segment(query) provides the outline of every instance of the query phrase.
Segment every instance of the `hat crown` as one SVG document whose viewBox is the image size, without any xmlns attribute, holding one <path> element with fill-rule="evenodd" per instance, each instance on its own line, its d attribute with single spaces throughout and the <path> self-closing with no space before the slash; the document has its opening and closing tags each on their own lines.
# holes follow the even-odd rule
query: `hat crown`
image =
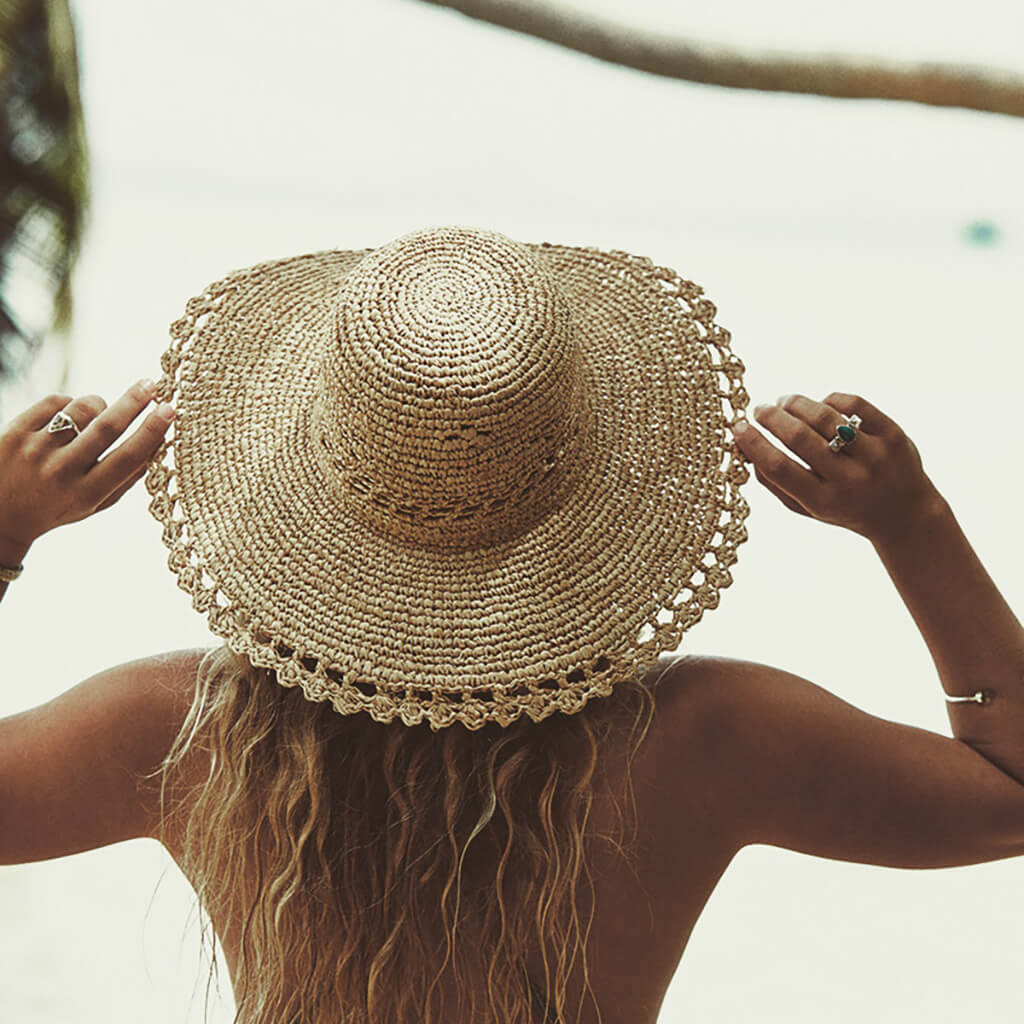
<svg viewBox="0 0 1024 1024">
<path fill-rule="evenodd" d="M 574 478 L 574 462 L 588 418 L 587 381 L 570 304 L 539 251 L 491 230 L 443 226 L 412 232 L 368 253 L 344 278 L 338 295 L 335 336 L 325 346 L 313 412 L 314 447 L 327 485 L 349 512 L 389 535 L 427 547 L 464 548 L 496 543 L 517 536 L 556 507 Z"/>
</svg>

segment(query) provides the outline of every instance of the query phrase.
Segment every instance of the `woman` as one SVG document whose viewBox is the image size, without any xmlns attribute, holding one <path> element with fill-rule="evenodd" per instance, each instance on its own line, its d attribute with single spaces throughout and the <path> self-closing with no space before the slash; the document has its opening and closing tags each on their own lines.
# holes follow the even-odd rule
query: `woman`
<svg viewBox="0 0 1024 1024">
<path fill-rule="evenodd" d="M 742 365 L 698 286 L 628 253 L 513 241 L 491 230 L 448 227 L 417 231 L 375 249 L 311 254 L 236 271 L 189 302 L 154 388 L 141 382 L 108 407 L 99 396 L 50 395 L 11 421 L 0 435 L 0 563 L 12 579 L 32 542 L 51 529 L 111 506 L 144 472 L 176 579 L 225 645 L 211 650 L 179 651 L 108 669 L 44 706 L 0 722 L 0 818 L 4 864 L 56 857 L 143 835 L 161 840 L 190 880 L 222 941 L 242 1022 L 564 1021 L 653 1023 L 700 911 L 737 850 L 757 842 L 858 863 L 924 868 L 971 864 L 1024 854 L 1024 635 L 898 425 L 864 398 L 834 392 L 821 402 L 795 394 L 755 415 L 808 469 L 743 421 Z M 793 673 L 730 658 L 663 657 L 717 600 L 744 538 L 746 462 L 787 508 L 866 536 L 885 565 L 934 655 L 957 739 L 869 716 Z M 152 398 L 177 401 L 173 433 L 158 409 L 106 455 Z"/>
</svg>

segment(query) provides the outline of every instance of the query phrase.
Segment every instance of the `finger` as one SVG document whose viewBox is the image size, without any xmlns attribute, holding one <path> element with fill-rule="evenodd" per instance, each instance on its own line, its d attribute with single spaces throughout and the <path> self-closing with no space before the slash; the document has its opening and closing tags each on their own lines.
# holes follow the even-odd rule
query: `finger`
<svg viewBox="0 0 1024 1024">
<path fill-rule="evenodd" d="M 747 422 L 746 428 L 735 435 L 737 443 L 746 458 L 781 490 L 805 507 L 814 507 L 820 504 L 822 492 L 826 485 L 811 471 L 802 467 L 769 441 L 752 423 Z"/>
<path fill-rule="evenodd" d="M 810 513 L 805 509 L 793 498 L 783 491 L 767 477 L 760 467 L 756 463 L 752 463 L 755 475 L 758 480 L 762 485 L 779 499 L 785 506 L 795 512 L 810 517 Z"/>
<path fill-rule="evenodd" d="M 96 511 L 101 511 L 109 507 L 115 503 L 133 486 L 145 475 L 148 469 L 148 464 L 143 466 L 137 471 L 126 481 L 117 487 L 97 506 Z"/>
<path fill-rule="evenodd" d="M 828 441 L 836 436 L 837 427 L 846 421 L 847 414 L 826 402 L 819 402 L 798 394 L 791 394 L 778 398 L 776 405 L 784 411 L 808 424 L 821 437 Z M 858 428 L 859 431 L 866 434 L 871 432 Z"/>
<path fill-rule="evenodd" d="M 41 399 L 24 411 L 10 419 L 3 430 L 13 432 L 29 432 L 38 430 L 47 424 L 52 418 L 54 414 L 62 409 L 72 400 L 72 396 L 56 394 L 50 394 Z"/>
<path fill-rule="evenodd" d="M 142 380 L 133 385 L 91 421 L 67 452 L 68 459 L 83 472 L 87 472 L 114 441 L 121 437 L 136 417 L 151 400 L 154 393 Z"/>
<path fill-rule="evenodd" d="M 753 412 L 757 423 L 785 443 L 786 447 L 801 458 L 813 471 L 816 477 L 825 480 L 835 468 L 828 461 L 836 456 L 828 447 L 825 438 L 835 437 L 835 427 L 844 421 L 841 414 L 822 403 L 815 402 L 802 396 L 786 396 L 786 408 L 770 404 L 758 406 Z"/>
<path fill-rule="evenodd" d="M 824 402 L 847 416 L 855 414 L 861 418 L 862 426 L 858 429 L 866 434 L 879 436 L 890 439 L 904 433 L 898 423 L 870 402 L 860 396 L 834 392 L 825 398 Z"/>
<path fill-rule="evenodd" d="M 157 410 L 152 410 L 143 420 L 140 426 L 121 444 L 92 467 L 85 475 L 84 484 L 89 501 L 97 502 L 110 493 L 142 468 L 146 467 L 163 442 L 165 434 L 173 418 L 163 418 Z"/>
<path fill-rule="evenodd" d="M 63 449 L 69 449 L 82 435 L 94 418 L 106 409 L 106 402 L 100 395 L 90 394 L 76 399 L 65 405 L 61 411 L 71 418 L 78 430 L 78 434 L 70 427 L 52 431 L 44 424 L 36 433 L 37 443 L 60 450 L 62 454 L 62 464 L 66 461 L 67 454 Z"/>
</svg>

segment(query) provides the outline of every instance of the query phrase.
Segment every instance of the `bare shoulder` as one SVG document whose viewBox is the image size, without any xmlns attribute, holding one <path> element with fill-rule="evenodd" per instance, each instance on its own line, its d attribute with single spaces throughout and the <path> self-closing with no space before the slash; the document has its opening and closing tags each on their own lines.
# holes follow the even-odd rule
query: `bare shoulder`
<svg viewBox="0 0 1024 1024">
<path fill-rule="evenodd" d="M 735 753 L 743 745 L 731 716 L 726 691 L 732 661 L 725 658 L 675 654 L 663 656 L 648 669 L 645 679 L 654 696 L 654 717 L 630 768 L 631 789 L 635 793 L 648 849 L 643 869 L 652 886 L 689 922 L 696 913 L 697 888 L 679 877 L 680 864 L 685 863 L 693 879 L 716 877 L 743 843 L 744 793 L 733 781 L 738 775 Z M 617 793 L 625 791 L 618 756 L 610 762 L 616 766 L 610 782 Z"/>
<path fill-rule="evenodd" d="M 771 768 L 793 767 L 796 760 L 816 755 L 819 740 L 827 741 L 826 728 L 847 724 L 850 719 L 870 717 L 824 688 L 792 672 L 766 664 L 730 657 L 700 654 L 687 656 L 672 663 L 662 702 L 673 729 L 687 738 L 689 746 L 713 763 L 714 770 L 722 780 L 725 793 L 731 780 L 745 795 L 750 790 L 750 777 Z"/>
<path fill-rule="evenodd" d="M 743 691 L 757 685 L 758 670 L 766 667 L 730 658 L 699 654 L 689 654 L 661 659 L 649 676 L 655 688 L 658 713 L 670 721 L 671 730 L 692 740 L 699 736 L 706 744 L 716 740 L 721 743 L 725 738 L 722 731 L 730 720 L 736 721 L 729 711 L 738 703 Z"/>
<path fill-rule="evenodd" d="M 731 850 L 767 839 L 763 821 L 789 784 L 813 768 L 827 725 L 816 698 L 824 696 L 833 718 L 843 702 L 809 681 L 768 665 L 724 656 L 693 654 L 673 660 L 655 693 L 660 724 L 657 759 L 662 771 L 674 781 L 670 796 L 687 814 L 698 803 L 708 808 L 710 826 Z M 796 799 L 799 787 L 795 785 L 792 794 Z"/>
<path fill-rule="evenodd" d="M 70 855 L 129 839 L 155 837 L 158 821 L 147 780 L 159 768 L 188 711 L 191 687 L 202 651 L 176 651 L 125 662 L 96 673 L 49 701 L 0 720 L 0 864 L 23 863 Z M 3 828 L 3 824 L 17 821 L 17 827 Z"/>
<path fill-rule="evenodd" d="M 186 648 L 155 654 L 135 662 L 139 685 L 149 696 L 148 737 L 150 771 L 156 770 L 167 754 L 187 715 L 193 699 L 198 670 L 203 657 L 209 652 L 209 648 Z M 145 807 L 146 836 L 162 840 L 161 827 L 163 823 L 159 803 L 159 777 L 148 781 L 140 787 Z M 181 764 L 175 776 L 178 787 L 188 787 L 204 775 L 207 767 L 205 751 L 195 747 Z M 180 794 L 178 788 L 171 787 L 172 799 Z"/>
<path fill-rule="evenodd" d="M 769 665 L 742 659 L 694 653 L 671 663 L 665 703 L 684 718 L 698 720 L 703 728 L 713 730 L 711 738 L 720 743 L 735 742 L 738 730 L 748 731 L 752 724 L 762 735 L 768 726 L 775 724 L 798 708 L 824 700 L 856 710 L 827 690 L 794 673 Z"/>
<path fill-rule="evenodd" d="M 168 702 L 168 710 L 186 712 L 192 700 L 198 668 L 204 656 L 209 652 L 210 648 L 185 648 L 150 655 L 136 663 L 146 685 L 157 695 Z"/>
<path fill-rule="evenodd" d="M 1024 787 L 963 742 L 925 729 L 873 715 L 798 674 L 762 663 L 702 655 L 677 663 L 666 718 L 703 760 L 700 770 L 714 781 L 714 800 L 723 808 L 735 845 L 768 844 L 825 858 L 904 868 L 959 866 L 1019 855 L 1024 851 Z"/>
</svg>

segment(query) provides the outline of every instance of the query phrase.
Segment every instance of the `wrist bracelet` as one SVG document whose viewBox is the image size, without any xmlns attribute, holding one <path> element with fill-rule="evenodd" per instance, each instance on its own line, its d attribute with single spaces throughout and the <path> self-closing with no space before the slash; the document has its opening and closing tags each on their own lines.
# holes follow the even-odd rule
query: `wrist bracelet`
<svg viewBox="0 0 1024 1024">
<path fill-rule="evenodd" d="M 22 573 L 24 566 L 22 564 L 14 568 L 0 566 L 0 580 L 10 582 L 18 578 Z"/>
<path fill-rule="evenodd" d="M 987 690 L 980 690 L 969 696 L 946 696 L 945 700 L 950 703 L 973 702 L 981 704 L 986 704 L 991 703 L 995 696 L 994 691 L 986 689 Z"/>
</svg>

